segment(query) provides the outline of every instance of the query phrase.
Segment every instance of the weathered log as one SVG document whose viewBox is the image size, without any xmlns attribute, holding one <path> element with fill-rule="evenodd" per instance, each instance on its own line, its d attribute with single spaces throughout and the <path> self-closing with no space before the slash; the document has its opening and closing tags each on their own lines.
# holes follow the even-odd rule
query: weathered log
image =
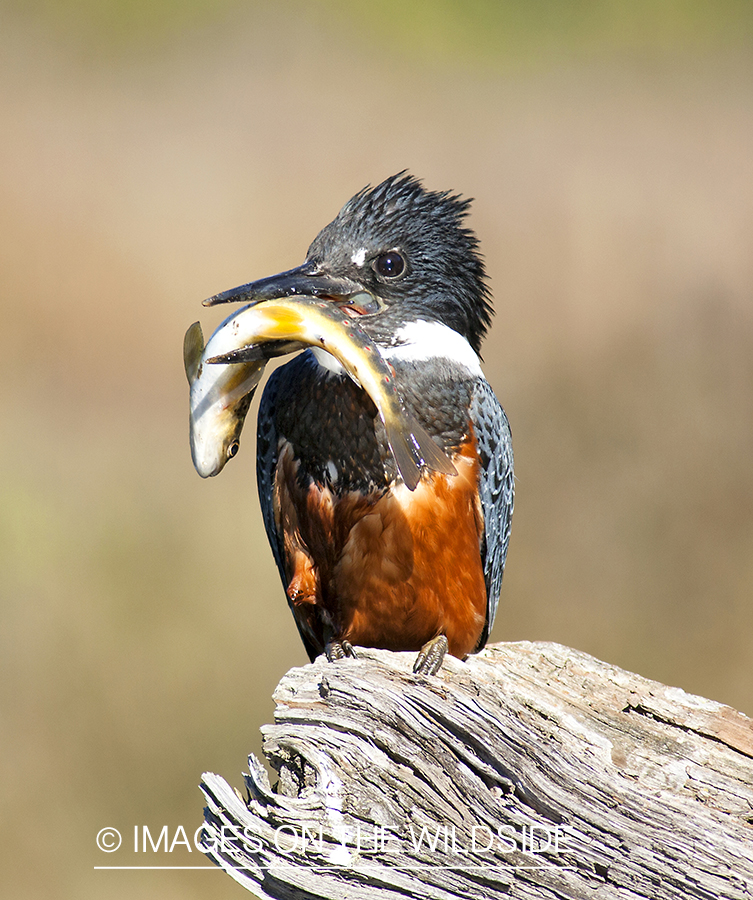
<svg viewBox="0 0 753 900">
<path fill-rule="evenodd" d="M 258 897 L 373 900 L 378 897 L 477 898 L 748 898 L 753 897 L 753 722 L 730 708 L 632 674 L 565 647 L 544 643 L 497 644 L 463 662 L 448 658 L 436 677 L 412 675 L 413 655 L 361 649 L 358 660 L 324 661 L 289 671 L 276 689 L 275 725 L 263 728 L 265 755 L 280 777 L 274 789 L 262 764 L 252 755 L 245 799 L 217 775 L 204 774 L 206 853 Z"/>
</svg>

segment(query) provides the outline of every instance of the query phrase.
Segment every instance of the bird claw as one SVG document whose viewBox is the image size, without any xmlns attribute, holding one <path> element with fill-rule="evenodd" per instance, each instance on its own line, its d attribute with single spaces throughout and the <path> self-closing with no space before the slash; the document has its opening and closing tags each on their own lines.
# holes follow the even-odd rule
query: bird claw
<svg viewBox="0 0 753 900">
<path fill-rule="evenodd" d="M 445 635 L 439 635 L 425 644 L 421 649 L 414 664 L 413 670 L 414 674 L 433 675 L 437 673 L 441 666 L 448 649 L 448 642 Z"/>
<path fill-rule="evenodd" d="M 354 659 L 358 658 L 354 648 L 350 642 L 344 640 L 342 641 L 331 641 L 326 644 L 324 649 L 328 661 L 331 662 L 349 657 Z"/>
</svg>

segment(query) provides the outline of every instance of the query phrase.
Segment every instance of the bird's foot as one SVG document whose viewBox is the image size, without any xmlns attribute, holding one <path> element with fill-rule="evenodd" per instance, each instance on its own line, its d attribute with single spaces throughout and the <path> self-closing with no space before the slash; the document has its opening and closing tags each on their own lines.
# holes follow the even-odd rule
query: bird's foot
<svg viewBox="0 0 753 900">
<path fill-rule="evenodd" d="M 324 649 L 328 661 L 331 662 L 349 657 L 354 659 L 358 658 L 354 648 L 347 640 L 341 641 L 331 641 L 326 644 Z"/>
<path fill-rule="evenodd" d="M 439 635 L 425 644 L 420 651 L 414 664 L 413 670 L 414 674 L 432 675 L 436 674 L 443 662 L 445 656 L 448 650 L 448 641 L 445 635 Z"/>
</svg>

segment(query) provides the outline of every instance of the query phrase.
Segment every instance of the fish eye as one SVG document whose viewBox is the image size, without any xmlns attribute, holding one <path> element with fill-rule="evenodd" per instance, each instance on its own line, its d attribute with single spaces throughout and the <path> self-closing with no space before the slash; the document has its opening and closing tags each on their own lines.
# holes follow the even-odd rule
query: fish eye
<svg viewBox="0 0 753 900">
<path fill-rule="evenodd" d="M 402 254 L 396 250 L 392 250 L 377 257 L 373 264 L 375 272 L 383 278 L 392 279 L 399 277 L 405 270 L 405 260 Z"/>
<path fill-rule="evenodd" d="M 240 446 L 239 441 L 235 440 L 229 445 L 227 449 L 227 459 L 230 459 L 237 455 Z"/>
</svg>

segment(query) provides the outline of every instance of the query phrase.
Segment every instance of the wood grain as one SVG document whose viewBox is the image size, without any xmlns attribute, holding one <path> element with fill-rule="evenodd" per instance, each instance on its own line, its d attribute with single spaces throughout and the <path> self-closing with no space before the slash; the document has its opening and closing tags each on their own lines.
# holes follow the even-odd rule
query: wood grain
<svg viewBox="0 0 753 900">
<path fill-rule="evenodd" d="M 264 754 L 278 775 L 274 789 L 262 764 L 252 755 L 243 797 L 216 774 L 204 774 L 202 786 L 207 799 L 204 842 L 208 855 L 253 893 L 264 898 L 470 898 L 753 898 L 753 722 L 730 708 L 632 674 L 555 643 L 496 644 L 463 662 L 448 657 L 437 677 L 412 675 L 413 655 L 361 649 L 358 660 L 318 661 L 286 673 L 275 692 L 275 724 L 264 727 Z"/>
</svg>

